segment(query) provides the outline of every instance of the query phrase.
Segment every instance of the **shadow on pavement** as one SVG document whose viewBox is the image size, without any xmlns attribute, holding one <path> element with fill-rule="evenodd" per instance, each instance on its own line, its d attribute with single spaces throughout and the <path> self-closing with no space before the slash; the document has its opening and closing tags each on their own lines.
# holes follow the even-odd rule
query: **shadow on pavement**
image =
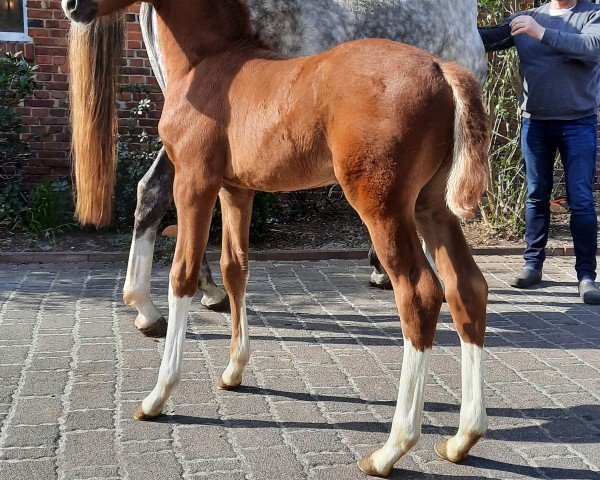
<svg viewBox="0 0 600 480">
<path fill-rule="evenodd" d="M 589 428 L 579 418 L 592 424 L 597 423 L 600 416 L 600 405 L 589 404 L 562 409 L 558 408 L 533 408 L 529 409 L 487 408 L 488 416 L 515 418 L 527 420 L 542 420 L 544 423 L 513 428 L 498 428 L 489 430 L 485 438 L 495 440 L 544 443 L 555 442 L 579 444 L 594 443 L 598 440 L 593 427 Z M 191 425 L 218 425 L 233 428 L 275 428 L 279 427 L 323 430 L 330 429 L 387 433 L 389 429 L 388 423 L 358 422 L 348 422 L 328 423 L 293 421 L 289 422 L 280 422 L 264 420 L 242 419 L 228 419 L 206 418 L 175 414 L 161 417 L 158 421 Z M 358 398 L 327 395 L 312 395 L 307 393 L 293 392 L 244 386 L 236 391 L 240 394 L 267 395 L 274 397 L 281 397 L 299 401 L 320 402 L 334 402 L 373 405 L 395 406 L 395 401 L 369 401 Z M 423 424 L 423 433 L 445 436 L 454 435 L 457 426 L 440 426 Z M 458 412 L 460 406 L 446 403 L 425 402 L 425 412 Z M 551 434 L 550 439 L 540 428 Z"/>
<path fill-rule="evenodd" d="M 334 429 L 341 430 L 350 430 L 388 434 L 389 426 L 384 424 L 368 422 L 341 422 L 332 424 L 288 421 L 280 422 L 261 420 L 208 418 L 174 414 L 176 415 L 163 415 L 154 421 L 161 423 L 174 423 L 185 425 L 217 426 L 228 428 L 288 428 L 293 429 L 302 428 L 328 430 Z M 598 472 L 569 468 L 547 467 L 536 467 L 499 461 L 477 456 L 470 456 L 462 465 L 507 473 L 513 473 L 526 476 L 530 478 L 544 478 L 578 480 L 598 480 Z M 401 469 L 394 469 L 389 478 L 394 479 L 408 479 L 415 480 L 432 478 L 441 480 L 458 479 L 483 478 L 479 476 L 463 475 L 441 475 Z M 455 428 L 440 428 L 424 425 L 422 433 L 437 434 L 448 436 L 454 433 Z M 493 434 L 505 431 L 489 431 L 485 438 L 496 438 L 504 440 L 511 440 L 501 435 Z M 530 439 L 534 441 L 548 441 L 539 437 Z M 505 478 L 503 474 L 500 478 Z"/>
</svg>

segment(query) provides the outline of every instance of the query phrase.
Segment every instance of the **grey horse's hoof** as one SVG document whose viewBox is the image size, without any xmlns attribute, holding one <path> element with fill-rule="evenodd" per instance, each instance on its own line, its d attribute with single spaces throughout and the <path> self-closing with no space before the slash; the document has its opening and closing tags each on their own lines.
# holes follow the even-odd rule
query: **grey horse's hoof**
<svg viewBox="0 0 600 480">
<path fill-rule="evenodd" d="M 202 303 L 203 306 L 208 309 L 212 311 L 219 312 L 227 313 L 230 312 L 230 303 L 228 295 L 226 295 L 220 302 L 213 304 L 206 304 Z"/>
<path fill-rule="evenodd" d="M 389 278 L 386 274 L 380 274 L 373 272 L 370 277 L 369 284 L 372 287 L 381 289 L 386 290 L 393 290 L 392 284 Z"/>
<path fill-rule="evenodd" d="M 139 331 L 145 336 L 151 338 L 162 338 L 166 337 L 167 329 L 167 322 L 164 317 L 162 317 L 148 327 L 140 328 Z"/>
<path fill-rule="evenodd" d="M 391 282 L 387 283 L 380 284 L 372 281 L 369 281 L 369 285 L 372 287 L 377 288 L 384 290 L 393 290 L 393 288 L 391 284 Z"/>
</svg>

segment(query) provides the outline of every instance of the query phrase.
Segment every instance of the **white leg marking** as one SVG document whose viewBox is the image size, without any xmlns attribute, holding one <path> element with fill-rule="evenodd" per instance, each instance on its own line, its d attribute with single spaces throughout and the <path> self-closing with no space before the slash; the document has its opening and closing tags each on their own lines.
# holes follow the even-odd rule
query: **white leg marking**
<svg viewBox="0 0 600 480">
<path fill-rule="evenodd" d="M 462 374 L 462 398 L 458 433 L 447 442 L 447 454 L 450 459 L 462 459 L 478 439 L 486 432 L 488 424 L 485 407 L 483 369 L 483 349 L 476 345 L 465 343 L 461 338 Z"/>
<path fill-rule="evenodd" d="M 377 285 L 380 285 L 384 283 L 389 282 L 389 277 L 385 274 L 379 274 L 373 271 L 369 280 Z"/>
<path fill-rule="evenodd" d="M 124 302 L 128 305 L 134 306 L 138 310 L 139 314 L 135 320 L 135 324 L 138 329 L 146 328 L 162 318 L 161 314 L 154 305 L 150 298 L 150 291 L 152 264 L 156 232 L 150 230 L 139 238 L 133 238 L 130 251 L 127 273 L 124 288 Z"/>
<path fill-rule="evenodd" d="M 234 349 L 230 352 L 230 361 L 222 376 L 222 380 L 226 385 L 234 387 L 239 385 L 241 382 L 242 375 L 249 358 L 249 338 L 245 296 L 239 312 L 238 312 L 240 320 L 240 330 L 237 344 Z"/>
<path fill-rule="evenodd" d="M 163 407 L 171 392 L 178 382 L 180 377 L 183 346 L 186 332 L 187 320 L 192 297 L 176 297 L 173 292 L 171 284 L 169 285 L 169 318 L 164 353 L 161 364 L 157 383 L 154 389 L 142 402 L 142 410 L 144 414 L 151 416 L 158 416 L 162 411 Z"/>
<path fill-rule="evenodd" d="M 422 415 L 424 404 L 424 391 L 431 348 L 422 352 L 416 349 L 409 340 L 404 338 L 404 353 L 396 409 L 389 438 L 383 447 L 372 454 L 370 458 L 377 472 L 387 475 L 398 459 L 412 448 L 419 439 L 421 431 Z"/>
</svg>

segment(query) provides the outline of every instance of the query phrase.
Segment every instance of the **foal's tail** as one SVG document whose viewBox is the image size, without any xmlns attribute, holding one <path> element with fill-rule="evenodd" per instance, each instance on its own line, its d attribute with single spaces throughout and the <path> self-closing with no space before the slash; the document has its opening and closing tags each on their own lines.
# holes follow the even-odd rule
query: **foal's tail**
<svg viewBox="0 0 600 480">
<path fill-rule="evenodd" d="M 455 103 L 454 144 L 453 162 L 447 183 L 446 196 L 446 203 L 451 212 L 462 218 L 472 218 L 487 185 L 488 179 L 488 153 L 490 138 L 489 125 L 482 101 L 480 85 L 474 77 L 465 69 L 454 63 L 440 63 L 446 81 L 452 89 Z"/>
</svg>

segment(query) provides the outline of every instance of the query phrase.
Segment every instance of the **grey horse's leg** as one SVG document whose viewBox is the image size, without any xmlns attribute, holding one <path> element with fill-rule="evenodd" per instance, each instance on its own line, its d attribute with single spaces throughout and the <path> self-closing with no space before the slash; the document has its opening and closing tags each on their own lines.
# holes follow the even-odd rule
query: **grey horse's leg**
<svg viewBox="0 0 600 480">
<path fill-rule="evenodd" d="M 150 298 L 151 275 L 155 240 L 160 221 L 164 216 L 172 201 L 174 169 L 163 147 L 147 173 L 138 183 L 137 202 L 133 235 L 129 258 L 126 280 L 124 285 L 123 298 L 125 304 L 135 307 L 139 311 L 134 325 L 145 335 L 152 337 L 162 337 L 166 335 L 167 322 L 155 306 Z"/>
<path fill-rule="evenodd" d="M 211 310 L 219 312 L 226 312 L 230 311 L 230 304 L 228 295 L 223 289 L 217 286 L 213 280 L 211 272 L 205 256 L 204 255 L 199 275 L 198 289 L 204 294 L 201 300 L 202 305 Z"/>
<path fill-rule="evenodd" d="M 369 284 L 374 287 L 387 290 L 392 289 L 392 285 L 387 273 L 381 264 L 372 245 L 371 246 L 368 255 L 369 263 L 374 269 L 370 278 Z M 424 242 L 423 243 L 423 250 L 429 263 L 433 269 L 441 283 L 443 289 L 444 285 L 440 277 L 439 273 L 432 257 Z"/>
<path fill-rule="evenodd" d="M 150 299 L 150 288 L 152 263 L 157 230 L 161 221 L 172 202 L 172 196 L 174 173 L 174 168 L 165 152 L 162 148 L 154 163 L 138 185 L 138 195 L 133 236 L 124 288 L 123 297 L 125 303 L 135 307 L 138 311 L 138 315 L 135 321 L 135 325 L 144 335 L 152 337 L 162 337 L 166 335 L 166 320 Z M 212 309 L 216 308 L 223 310 L 223 303 L 228 303 L 226 293 L 214 284 L 206 259 L 204 257 L 200 282 L 200 289 L 205 296 L 202 300 L 202 304 Z"/>
<path fill-rule="evenodd" d="M 387 273 L 384 268 L 381 264 L 374 249 L 373 245 L 371 245 L 368 255 L 369 263 L 374 269 L 369 280 L 369 284 L 374 287 L 388 290 L 392 289 L 391 281 Z"/>
</svg>

